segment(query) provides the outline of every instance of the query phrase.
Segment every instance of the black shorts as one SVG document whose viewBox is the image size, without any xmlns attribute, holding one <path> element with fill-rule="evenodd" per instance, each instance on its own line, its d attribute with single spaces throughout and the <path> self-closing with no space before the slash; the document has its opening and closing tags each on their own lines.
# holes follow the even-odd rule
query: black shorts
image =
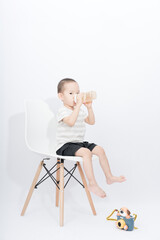
<svg viewBox="0 0 160 240">
<path fill-rule="evenodd" d="M 81 148 L 83 148 L 81 147 L 88 148 L 91 152 L 95 146 L 97 146 L 96 144 L 87 142 L 88 141 L 83 141 L 85 142 L 69 142 L 65 144 L 60 148 L 56 151 L 57 156 L 58 155 L 67 156 L 75 156 L 76 151 Z"/>
</svg>

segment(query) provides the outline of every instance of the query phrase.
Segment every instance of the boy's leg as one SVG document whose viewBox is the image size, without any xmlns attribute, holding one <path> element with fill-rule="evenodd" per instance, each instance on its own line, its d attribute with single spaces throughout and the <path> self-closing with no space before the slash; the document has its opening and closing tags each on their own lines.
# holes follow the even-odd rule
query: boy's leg
<svg viewBox="0 0 160 240">
<path fill-rule="evenodd" d="M 91 191 L 97 195 L 101 197 L 105 197 L 106 195 L 104 191 L 99 187 L 95 179 L 94 172 L 93 174 L 92 158 L 92 154 L 90 150 L 82 147 L 75 152 L 75 156 L 81 156 L 83 159 L 83 167 L 87 178 L 89 183 L 88 188 Z"/>
<path fill-rule="evenodd" d="M 126 180 L 124 176 L 121 176 L 117 177 L 112 175 L 110 168 L 109 163 L 104 150 L 101 146 L 95 146 L 92 151 L 92 154 L 97 155 L 99 158 L 100 164 L 104 173 L 106 177 L 106 180 L 108 184 L 111 184 L 115 182 L 122 182 Z"/>
</svg>

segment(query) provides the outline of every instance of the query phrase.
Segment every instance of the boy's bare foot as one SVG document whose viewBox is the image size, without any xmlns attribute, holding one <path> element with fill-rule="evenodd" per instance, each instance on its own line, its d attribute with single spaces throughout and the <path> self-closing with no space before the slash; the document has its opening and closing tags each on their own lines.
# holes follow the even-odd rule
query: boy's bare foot
<svg viewBox="0 0 160 240">
<path fill-rule="evenodd" d="M 98 196 L 102 198 L 106 197 L 106 194 L 105 193 L 98 185 L 94 184 L 92 185 L 88 185 L 88 190 L 92 192 Z"/>
<path fill-rule="evenodd" d="M 122 182 L 126 181 L 126 178 L 123 176 L 116 177 L 114 176 L 109 177 L 111 178 L 107 178 L 106 182 L 107 180 L 107 184 L 111 184 L 117 182 L 121 183 Z"/>
</svg>

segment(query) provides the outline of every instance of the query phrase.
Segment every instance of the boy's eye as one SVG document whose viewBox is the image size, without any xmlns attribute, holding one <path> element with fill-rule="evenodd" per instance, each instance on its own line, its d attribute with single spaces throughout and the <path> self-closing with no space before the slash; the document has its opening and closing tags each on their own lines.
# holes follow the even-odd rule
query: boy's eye
<svg viewBox="0 0 160 240">
<path fill-rule="evenodd" d="M 72 94 L 71 92 L 70 94 Z"/>
</svg>

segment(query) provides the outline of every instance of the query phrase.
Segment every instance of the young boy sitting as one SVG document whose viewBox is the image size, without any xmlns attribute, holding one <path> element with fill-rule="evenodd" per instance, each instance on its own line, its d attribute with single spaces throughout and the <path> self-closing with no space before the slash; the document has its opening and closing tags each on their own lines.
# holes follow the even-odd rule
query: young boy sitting
<svg viewBox="0 0 160 240">
<path fill-rule="evenodd" d="M 79 156 L 83 158 L 83 166 L 86 176 L 88 180 L 88 189 L 95 194 L 102 198 L 106 197 L 105 192 L 99 187 L 97 183 L 93 172 L 92 159 L 92 154 L 99 156 L 99 161 L 105 176 L 108 184 L 111 184 L 115 182 L 122 182 L 126 180 L 124 176 L 117 177 L 112 175 L 107 157 L 103 148 L 99 146 L 94 143 L 90 143 L 84 140 L 85 132 L 85 123 L 92 125 L 95 124 L 95 118 L 94 113 L 92 107 L 92 102 L 87 103 L 83 103 L 82 98 L 82 94 L 80 91 L 78 83 L 74 80 L 69 78 L 65 78 L 60 81 L 57 88 L 58 92 L 58 97 L 63 101 L 63 107 L 60 108 L 57 115 L 58 126 L 57 127 L 57 136 L 56 134 L 57 141 L 56 152 L 58 155 L 69 156 Z M 84 113 L 86 112 L 81 109 L 82 104 L 84 104 L 88 110 L 88 114 Z M 75 104 L 75 94 L 77 94 L 77 100 Z"/>
</svg>

